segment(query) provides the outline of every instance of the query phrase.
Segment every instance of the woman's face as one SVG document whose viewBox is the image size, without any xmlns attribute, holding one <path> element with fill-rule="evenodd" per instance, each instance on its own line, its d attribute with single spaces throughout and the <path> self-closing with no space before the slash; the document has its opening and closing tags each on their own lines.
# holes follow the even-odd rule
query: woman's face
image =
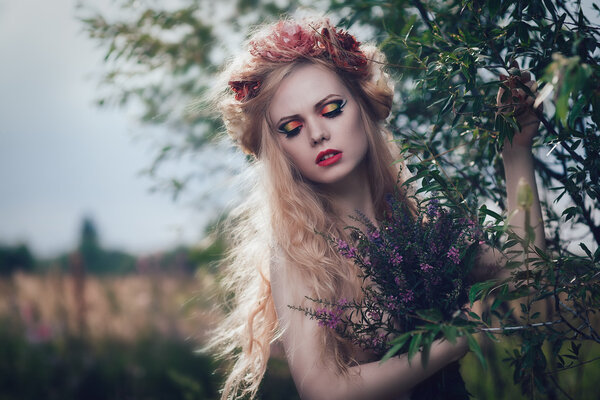
<svg viewBox="0 0 600 400">
<path fill-rule="evenodd" d="M 283 149 L 306 179 L 320 184 L 331 184 L 344 182 L 348 179 L 361 179 L 360 169 L 368 148 L 368 142 L 358 105 L 348 89 L 335 73 L 321 66 L 307 63 L 297 68 L 283 80 L 272 99 L 268 112 L 272 126 Z"/>
</svg>

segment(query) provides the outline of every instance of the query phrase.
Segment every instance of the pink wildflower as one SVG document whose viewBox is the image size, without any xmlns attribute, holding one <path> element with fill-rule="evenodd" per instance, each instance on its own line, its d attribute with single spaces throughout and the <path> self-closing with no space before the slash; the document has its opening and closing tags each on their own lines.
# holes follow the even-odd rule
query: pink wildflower
<svg viewBox="0 0 600 400">
<path fill-rule="evenodd" d="M 430 265 L 426 263 L 421 263 L 420 266 L 421 271 L 422 271 L 427 273 L 433 270 L 433 267 Z"/>
<path fill-rule="evenodd" d="M 460 254 L 459 250 L 452 246 L 449 251 L 448 250 L 447 257 L 455 264 L 459 264 L 460 262 Z"/>
</svg>

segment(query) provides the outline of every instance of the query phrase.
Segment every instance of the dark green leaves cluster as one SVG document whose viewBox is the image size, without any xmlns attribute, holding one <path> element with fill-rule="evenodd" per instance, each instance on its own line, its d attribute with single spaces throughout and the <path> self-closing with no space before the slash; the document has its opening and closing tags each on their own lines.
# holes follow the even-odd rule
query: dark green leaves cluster
<svg viewBox="0 0 600 400">
<path fill-rule="evenodd" d="M 508 282 L 482 282 L 471 287 L 471 301 L 490 298 L 490 306 L 480 317 L 488 326 L 500 324 L 500 328 L 488 328 L 488 333 L 518 336 L 521 344 L 509 357 L 515 380 L 527 394 L 564 392 L 557 380 L 547 375 L 567 366 L 565 360 L 579 355 L 565 352 L 563 344 L 584 341 L 600 343 L 597 326 L 591 316 L 600 309 L 600 249 L 600 159 L 597 155 L 600 148 L 600 25 L 587 19 L 593 13 L 600 20 L 597 5 L 585 11 L 578 2 L 501 0 L 424 1 L 397 0 L 365 4 L 346 17 L 347 24 L 364 24 L 374 29 L 373 37 L 387 54 L 390 70 L 401 80 L 396 89 L 401 100 L 391 120 L 396 135 L 403 148 L 408 167 L 420 183 L 419 192 L 439 191 L 456 207 L 478 210 L 480 223 L 487 225 L 490 240 L 507 256 L 507 267 L 514 271 Z M 510 65 L 514 61 L 531 73 L 539 82 L 539 94 L 532 93 L 544 107 L 540 112 L 541 128 L 535 146 L 536 164 L 548 235 L 548 252 L 533 248 L 531 238 L 521 238 L 510 232 L 506 218 L 499 214 L 504 206 L 503 169 L 499 152 L 505 140 L 510 140 L 520 127 L 512 114 L 497 114 L 496 96 L 502 84 L 498 75 L 520 74 Z M 521 260 L 525 248 L 528 254 L 525 271 Z"/>
</svg>

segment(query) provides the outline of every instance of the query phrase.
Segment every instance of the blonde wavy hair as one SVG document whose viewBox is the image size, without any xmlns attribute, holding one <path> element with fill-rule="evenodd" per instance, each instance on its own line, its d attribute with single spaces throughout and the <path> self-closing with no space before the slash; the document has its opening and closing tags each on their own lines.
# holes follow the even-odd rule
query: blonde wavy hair
<svg viewBox="0 0 600 400">
<path fill-rule="evenodd" d="M 342 238 L 347 237 L 342 220 L 331 198 L 316 185 L 305 179 L 281 148 L 267 117 L 270 102 L 283 79 L 302 64 L 317 64 L 335 72 L 357 100 L 368 141 L 368 149 L 365 161 L 377 217 L 382 217 L 386 209 L 385 195 L 398 190 L 398 152 L 384 124 L 392 105 L 393 89 L 384 70 L 385 58 L 375 46 L 364 44 L 359 49 L 366 58 L 366 73 L 359 77 L 340 69 L 326 54 L 312 55 L 302 54 L 290 61 L 276 62 L 248 53 L 243 54 L 222 73 L 223 88 L 226 82 L 237 81 L 261 82 L 258 92 L 242 100 L 234 98 L 228 88 L 220 92 L 219 108 L 229 134 L 243 151 L 252 155 L 248 168 L 253 179 L 252 187 L 244 202 L 231 213 L 227 227 L 230 234 L 230 250 L 223 264 L 226 268 L 223 283 L 229 296 L 227 317 L 213 334 L 208 349 L 218 349 L 219 355 L 232 361 L 232 366 L 224 385 L 221 399 L 255 396 L 267 366 L 271 345 L 286 327 L 279 327 L 271 292 L 269 269 L 275 252 L 295 267 L 289 276 L 303 281 L 313 290 L 313 298 L 336 300 L 342 296 L 360 298 L 361 281 L 354 266 L 337 252 L 325 238 L 317 232 Z M 331 330 L 322 329 L 323 356 L 334 361 L 339 372 L 344 374 L 351 362 L 347 343 Z M 291 22 L 319 32 L 324 28 L 335 31 L 326 18 Z M 250 40 L 249 45 L 257 38 L 266 41 L 276 25 L 268 25 L 257 31 Z M 298 311 L 299 318 L 305 317 Z"/>
</svg>

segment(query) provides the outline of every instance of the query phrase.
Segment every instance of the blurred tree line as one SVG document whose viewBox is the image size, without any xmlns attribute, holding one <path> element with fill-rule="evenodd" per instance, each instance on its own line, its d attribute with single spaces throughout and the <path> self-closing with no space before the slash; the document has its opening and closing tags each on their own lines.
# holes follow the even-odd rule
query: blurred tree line
<svg viewBox="0 0 600 400">
<path fill-rule="evenodd" d="M 389 72 L 396 78 L 397 99 L 390 124 L 403 149 L 408 167 L 421 184 L 420 193 L 441 192 L 451 206 L 460 207 L 486 225 L 490 242 L 505 250 L 526 240 L 507 235 L 508 223 L 501 210 L 506 209 L 500 146 L 519 127 L 512 113 L 497 114 L 496 93 L 503 84 L 498 74 L 518 75 L 511 62 L 515 61 L 541 84 L 537 102 L 542 103 L 540 136 L 535 141 L 535 159 L 547 227 L 548 252 L 540 252 L 541 261 L 532 266 L 531 279 L 514 278 L 520 287 L 535 293 L 520 307 L 528 322 L 510 317 L 499 301 L 482 319 L 499 318 L 504 324 L 521 326 L 511 332 L 521 340 L 509 357 L 515 379 L 526 395 L 569 396 L 553 372 L 578 367 L 587 362 L 579 351 L 580 341 L 600 344 L 600 336 L 591 316 L 599 309 L 600 239 L 600 131 L 600 44 L 600 10 L 596 4 L 558 0 L 429 0 L 351 1 L 328 0 L 316 2 L 232 0 L 218 3 L 202 0 L 183 0 L 168 6 L 149 0 L 116 0 L 113 12 L 103 12 L 81 5 L 79 12 L 86 33 L 105 48 L 106 72 L 101 79 L 107 93 L 98 100 L 100 105 L 132 105 L 141 110 L 141 121 L 168 128 L 169 136 L 162 138 L 156 156 L 146 172 L 156 178 L 157 186 L 172 189 L 175 196 L 185 189 L 211 185 L 236 172 L 230 163 L 214 161 L 228 157 L 210 157 L 211 164 L 175 177 L 161 174 L 166 163 L 188 158 L 200 165 L 207 152 L 226 154 L 232 150 L 216 139 L 223 130 L 220 121 L 199 107 L 192 107 L 206 96 L 216 73 L 229 55 L 237 53 L 250 25 L 274 19 L 283 13 L 302 14 L 306 4 L 360 33 L 358 39 L 375 41 L 387 55 Z M 540 322 L 542 315 L 533 311 L 536 304 L 549 301 L 554 301 L 546 317 L 558 318 L 558 325 L 535 327 L 529 321 Z M 474 299 L 482 299 L 494 286 L 487 284 L 474 292 Z M 500 300 L 509 300 L 519 295 L 506 289 L 499 295 Z"/>
<path fill-rule="evenodd" d="M 187 246 L 181 245 L 171 249 L 148 255 L 136 256 L 121 250 L 107 249 L 102 245 L 99 232 L 93 219 L 86 217 L 81 222 L 78 246 L 71 251 L 50 259 L 37 259 L 26 244 L 8 245 L 0 245 L 0 276 L 9 276 L 16 271 L 33 272 L 45 272 L 57 268 L 62 271 L 75 274 L 110 275 L 118 275 L 134 273 L 157 273 L 166 272 L 171 273 L 192 274 L 199 268 L 204 268 L 214 273 L 216 261 L 220 259 L 225 250 L 225 243 L 224 239 L 216 227 L 218 223 L 209 225 L 206 236 L 201 244 L 194 246 Z"/>
</svg>

